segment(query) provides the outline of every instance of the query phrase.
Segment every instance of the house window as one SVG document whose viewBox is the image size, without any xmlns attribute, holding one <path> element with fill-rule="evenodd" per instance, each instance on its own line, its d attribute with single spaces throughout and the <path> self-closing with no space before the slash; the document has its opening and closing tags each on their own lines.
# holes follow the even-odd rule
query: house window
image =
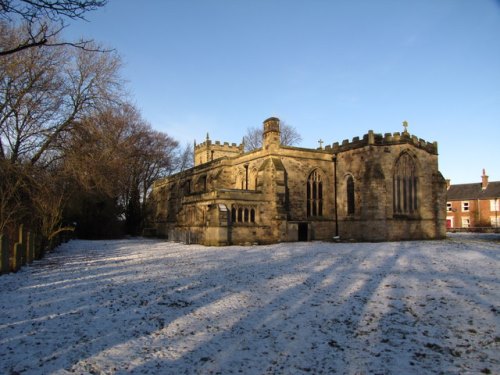
<svg viewBox="0 0 500 375">
<path fill-rule="evenodd" d="M 322 190 L 323 186 L 321 176 L 317 170 L 314 170 L 309 176 L 307 183 L 307 216 L 312 217 L 323 216 L 323 200 L 322 198 L 323 194 Z"/>
<path fill-rule="evenodd" d="M 418 179 L 416 173 L 416 167 L 413 159 L 408 153 L 403 153 L 396 163 L 393 184 L 393 206 L 395 214 L 412 214 L 418 209 L 417 185 Z"/>
<path fill-rule="evenodd" d="M 346 184 L 347 204 L 347 214 L 350 215 L 354 214 L 355 210 L 355 203 L 354 184 L 354 180 L 352 176 L 348 176 Z"/>
<path fill-rule="evenodd" d="M 494 199 L 490 200 L 490 211 L 494 212 L 495 211 L 500 211 L 500 200 L 498 199 Z"/>
<path fill-rule="evenodd" d="M 469 210 L 469 202 L 467 201 L 462 201 L 462 211 L 464 212 L 468 212 Z"/>
<path fill-rule="evenodd" d="M 250 211 L 250 220 L 253 224 L 255 221 L 255 209 L 252 208 Z"/>
<path fill-rule="evenodd" d="M 470 226 L 470 219 L 468 218 L 462 218 L 462 227 L 465 228 L 469 228 Z"/>
<path fill-rule="evenodd" d="M 452 212 L 452 204 L 451 202 L 447 202 L 447 212 Z"/>
</svg>

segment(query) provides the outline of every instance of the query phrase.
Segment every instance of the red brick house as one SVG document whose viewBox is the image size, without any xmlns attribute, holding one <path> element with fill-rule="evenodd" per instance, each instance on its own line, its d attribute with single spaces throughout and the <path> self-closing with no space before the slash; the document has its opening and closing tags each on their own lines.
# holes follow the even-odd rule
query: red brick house
<svg viewBox="0 0 500 375">
<path fill-rule="evenodd" d="M 497 231 L 500 226 L 500 181 L 490 182 L 483 168 L 482 182 L 478 183 L 461 184 L 453 185 L 448 183 L 447 196 L 447 213 L 446 220 L 448 229 L 463 228 L 493 228 Z"/>
</svg>

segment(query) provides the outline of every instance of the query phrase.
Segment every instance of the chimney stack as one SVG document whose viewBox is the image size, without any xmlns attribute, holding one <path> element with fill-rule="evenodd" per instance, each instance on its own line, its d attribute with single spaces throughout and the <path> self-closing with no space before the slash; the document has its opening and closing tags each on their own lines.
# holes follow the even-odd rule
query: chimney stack
<svg viewBox="0 0 500 375">
<path fill-rule="evenodd" d="M 483 167 L 483 173 L 481 177 L 482 177 L 482 190 L 485 190 L 487 188 L 488 184 L 488 177 L 485 172 L 485 170 Z"/>
</svg>

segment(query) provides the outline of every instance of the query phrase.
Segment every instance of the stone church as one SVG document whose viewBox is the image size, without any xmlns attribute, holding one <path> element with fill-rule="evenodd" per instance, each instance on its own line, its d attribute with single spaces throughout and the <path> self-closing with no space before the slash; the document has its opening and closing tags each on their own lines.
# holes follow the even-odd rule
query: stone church
<svg viewBox="0 0 500 375">
<path fill-rule="evenodd" d="M 263 122 L 263 146 L 247 153 L 243 145 L 215 142 L 208 139 L 194 148 L 194 167 L 155 182 L 152 195 L 156 233 L 171 240 L 209 245 L 260 244 L 293 241 L 329 240 L 382 241 L 444 238 L 446 234 L 446 183 L 438 169 L 438 157 L 437 142 L 430 143 L 409 134 L 406 121 L 403 132 L 380 134 L 370 131 L 362 137 L 314 149 L 287 146 L 280 144 L 280 120 L 272 117 Z"/>
</svg>

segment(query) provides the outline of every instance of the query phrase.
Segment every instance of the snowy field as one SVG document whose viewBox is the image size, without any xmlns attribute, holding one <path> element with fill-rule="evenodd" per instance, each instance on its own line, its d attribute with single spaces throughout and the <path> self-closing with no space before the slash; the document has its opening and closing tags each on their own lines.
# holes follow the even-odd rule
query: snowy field
<svg viewBox="0 0 500 375">
<path fill-rule="evenodd" d="M 286 243 L 267 246 L 205 247 L 142 239 L 111 241 L 73 241 L 60 247 L 43 259 L 15 274 L 0 276 L 0 374 L 8 374 L 285 374 L 500 374 L 500 235 L 453 234 L 445 241 L 374 243 Z"/>
</svg>

